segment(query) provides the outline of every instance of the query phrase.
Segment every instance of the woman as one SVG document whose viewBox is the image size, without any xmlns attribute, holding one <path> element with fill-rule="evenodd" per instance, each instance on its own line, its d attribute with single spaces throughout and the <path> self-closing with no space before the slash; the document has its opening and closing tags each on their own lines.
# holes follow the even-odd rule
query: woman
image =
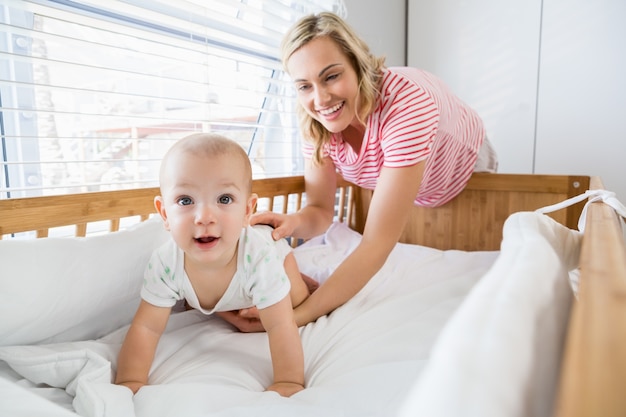
<svg viewBox="0 0 626 417">
<path fill-rule="evenodd" d="M 274 226 L 273 238 L 291 236 L 307 239 L 325 232 L 333 220 L 337 171 L 347 180 L 368 189 L 375 189 L 360 244 L 312 295 L 295 309 L 296 323 L 301 326 L 329 313 L 346 302 L 364 287 L 382 266 L 399 238 L 409 216 L 413 204 L 430 207 L 444 204 L 460 193 L 474 171 L 496 171 L 495 153 L 485 138 L 485 130 L 480 117 L 433 75 L 415 68 L 385 68 L 384 59 L 373 55 L 368 47 L 342 19 L 330 12 L 304 17 L 285 36 L 282 46 L 282 63 L 296 86 L 301 130 L 306 142 L 304 147 L 307 205 L 297 213 L 288 215 L 270 212 L 258 213 L 251 218 L 251 224 L 263 223 Z M 243 331 L 262 330 L 254 311 L 244 310 L 225 318 Z"/>
</svg>

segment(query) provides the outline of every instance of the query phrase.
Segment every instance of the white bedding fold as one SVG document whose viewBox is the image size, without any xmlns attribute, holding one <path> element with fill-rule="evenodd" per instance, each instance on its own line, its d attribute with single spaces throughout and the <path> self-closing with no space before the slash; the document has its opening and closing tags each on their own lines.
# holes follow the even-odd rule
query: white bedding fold
<svg viewBox="0 0 626 417">
<path fill-rule="evenodd" d="M 480 363 L 470 347 L 472 340 L 485 344 L 505 341 L 485 334 L 481 328 L 466 328 L 456 336 L 448 330 L 435 346 L 443 327 L 471 325 L 472 318 L 480 323 L 492 323 L 499 306 L 514 310 L 517 296 L 532 299 L 535 289 L 531 280 L 519 287 L 510 280 L 513 275 L 502 253 L 482 252 L 440 251 L 417 246 L 398 244 L 382 269 L 359 294 L 339 309 L 300 329 L 304 348 L 307 388 L 289 399 L 264 390 L 272 378 L 266 334 L 244 334 L 237 332 L 217 317 L 206 317 L 194 311 L 173 314 L 159 345 L 150 376 L 150 383 L 132 397 L 128 389 L 110 384 L 117 356 L 126 328 L 120 328 L 101 339 L 53 344 L 0 348 L 0 359 L 9 364 L 22 381 L 63 390 L 72 398 L 74 411 L 83 416 L 113 417 L 218 416 L 260 416 L 388 417 L 397 415 L 409 394 L 421 398 L 429 392 L 416 393 L 412 388 L 424 373 L 442 389 L 427 403 L 420 402 L 421 410 L 436 406 L 458 390 L 469 390 L 476 381 L 466 378 L 453 383 L 446 379 L 461 371 L 472 377 L 471 368 Z M 322 279 L 354 246 L 360 237 L 341 225 L 334 225 L 325 236 L 296 251 L 304 272 Z M 546 302 L 553 290 L 560 306 L 567 299 L 565 285 L 547 285 L 538 298 L 540 308 L 534 317 L 547 317 Z M 502 316 L 502 329 L 511 333 L 507 340 L 522 344 L 527 340 L 521 331 L 541 335 L 527 323 L 507 322 Z M 531 226 L 522 233 L 538 234 L 555 234 L 552 228 Z M 447 361 L 446 373 L 432 379 L 432 366 Z M 534 275 L 542 266 L 524 266 L 519 270 Z M 529 348 L 541 351 L 541 339 L 534 338 Z M 518 245 L 505 246 L 502 250 L 523 254 Z M 525 395 L 536 395 L 543 386 L 538 384 Z M 455 311 L 464 312 L 460 317 L 446 325 Z M 540 372 L 528 381 L 537 381 L 537 375 L 552 378 L 553 374 Z M 560 328 L 558 315 L 547 328 Z M 534 410 L 545 407 L 546 399 L 539 394 L 540 403 Z M 504 367 L 508 362 L 494 355 L 493 360 Z M 560 236 L 551 236 L 550 240 L 558 249 Z M 45 409 L 34 408 L 32 415 L 45 415 Z M 472 291 L 479 279 L 487 274 L 487 278 Z M 549 262 L 571 262 L 557 257 Z M 502 384 L 500 379 L 492 379 L 488 382 Z M 0 414 L 4 415 L 5 406 L 0 404 Z M 476 396 L 476 410 L 481 409 Z M 499 266 L 488 274 L 492 265 Z M 531 310 L 533 305 L 521 304 Z"/>
<path fill-rule="evenodd" d="M 546 215 L 521 211 L 510 216 L 505 223 L 501 253 L 489 271 L 484 275 L 446 325 L 421 376 L 416 382 L 402 409 L 401 417 L 413 417 L 421 415 L 432 417 L 464 416 L 471 417 L 552 417 L 554 398 L 559 376 L 559 367 L 573 295 L 568 272 L 577 267 L 580 249 L 581 233 L 564 227 Z"/>
</svg>

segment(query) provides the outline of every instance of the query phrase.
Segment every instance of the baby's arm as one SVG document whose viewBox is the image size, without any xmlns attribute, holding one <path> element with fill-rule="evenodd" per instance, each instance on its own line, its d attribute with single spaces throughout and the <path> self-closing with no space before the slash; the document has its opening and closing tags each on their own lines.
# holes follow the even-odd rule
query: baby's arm
<svg viewBox="0 0 626 417">
<path fill-rule="evenodd" d="M 147 384 L 149 371 L 151 366 L 159 339 L 165 328 L 172 308 L 157 307 L 142 300 L 124 340 L 118 358 L 117 371 L 115 383 L 126 386 L 136 393 L 142 386 Z"/>
<path fill-rule="evenodd" d="M 274 391 L 283 396 L 288 397 L 304 389 L 304 358 L 302 345 L 299 332 L 293 316 L 293 311 L 289 296 L 269 307 L 259 310 L 260 319 L 268 334 L 274 377 L 274 383 L 267 388 L 268 391 Z"/>
<path fill-rule="evenodd" d="M 300 272 L 293 253 L 289 253 L 285 258 L 284 263 L 284 269 L 290 281 L 291 288 L 290 291 L 290 295 L 292 307 L 294 308 L 301 304 L 310 294 L 309 288 Z"/>
</svg>

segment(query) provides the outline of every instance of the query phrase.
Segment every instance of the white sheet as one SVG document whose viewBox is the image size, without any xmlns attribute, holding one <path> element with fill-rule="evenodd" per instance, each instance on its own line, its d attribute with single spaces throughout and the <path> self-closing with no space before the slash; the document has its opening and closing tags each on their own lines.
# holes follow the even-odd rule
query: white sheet
<svg viewBox="0 0 626 417">
<path fill-rule="evenodd" d="M 477 280 L 491 265 L 497 254 L 493 252 L 471 254 L 457 251 L 446 252 L 420 247 L 399 244 L 394 250 L 385 266 L 355 298 L 331 314 L 301 329 L 305 353 L 307 389 L 288 399 L 263 390 L 271 381 L 271 363 L 265 334 L 240 334 L 215 316 L 207 318 L 193 311 L 173 315 L 158 348 L 150 379 L 151 385 L 144 387 L 133 399 L 128 390 L 111 384 L 112 371 L 126 327 L 97 340 L 0 348 L 0 357 L 14 369 L 1 375 L 67 406 L 71 402 L 73 410 L 84 416 L 249 416 L 391 416 L 429 356 L 429 351 L 442 326 Z M 338 223 L 331 228 L 324 239 L 317 239 L 297 250 L 298 259 L 304 272 L 320 277 L 319 270 L 329 272 L 361 237 Z M 45 413 L 40 403 L 23 402 L 22 406 L 34 415 Z M 0 404 L 13 403 L 11 391 L 0 391 Z M 66 399 L 59 402 L 59 391 Z M 41 385 L 57 388 L 43 390 Z"/>
<path fill-rule="evenodd" d="M 474 416 L 507 416 L 480 411 L 503 409 L 489 405 L 489 392 L 498 399 L 503 388 L 525 407 L 537 400 L 546 408 L 552 403 L 540 395 L 544 387 L 539 384 L 528 389 L 542 374 L 532 367 L 530 378 L 507 372 L 520 367 L 500 360 L 500 375 L 482 381 L 473 379 L 481 373 L 463 371 L 462 366 L 474 369 L 473 362 L 485 364 L 489 354 L 493 354 L 481 340 L 497 341 L 503 325 L 509 325 L 511 337 L 502 338 L 501 349 L 511 351 L 500 358 L 515 357 L 516 351 L 542 353 L 541 341 L 535 338 L 556 325 L 543 328 L 542 320 L 524 319 L 525 326 L 517 327 L 509 299 L 516 299 L 520 286 L 514 284 L 524 277 L 526 261 L 537 263 L 536 252 L 520 249 L 535 245 L 539 240 L 527 239 L 521 244 L 503 245 L 503 252 L 482 252 L 440 251 L 419 246 L 398 244 L 382 269 L 356 297 L 332 313 L 301 329 L 305 358 L 307 388 L 289 399 L 263 390 L 272 380 L 266 334 L 240 334 L 216 317 L 205 317 L 193 311 L 173 315 L 159 345 L 148 385 L 132 397 L 128 389 L 110 384 L 125 326 L 100 339 L 29 346 L 0 347 L 0 375 L 13 383 L 0 383 L 0 415 L 55 415 L 60 409 L 40 397 L 48 398 L 83 416 L 268 416 L 326 416 L 418 416 L 424 410 L 434 411 L 423 415 L 466 415 L 450 405 L 461 398 L 476 407 Z M 322 278 L 355 246 L 361 236 L 336 223 L 323 238 L 315 239 L 296 251 L 303 272 Z M 526 311 L 533 311 L 533 284 L 554 288 L 559 318 L 567 309 L 568 285 L 556 285 L 568 260 L 548 255 L 548 262 L 532 269 L 559 270 L 544 280 L 536 279 L 523 285 Z M 549 245 L 559 245 L 559 238 L 570 239 L 575 250 L 576 240 L 565 232 L 555 234 L 551 222 L 524 220 L 513 225 L 528 236 L 549 236 Z M 478 387 L 487 403 L 480 409 L 478 400 L 468 402 L 469 393 Z M 504 311 L 508 314 L 498 325 L 480 329 L 483 324 Z M 431 380 L 440 389 L 432 399 L 422 383 Z M 542 290 L 538 308 L 545 310 L 551 292 Z M 27 401 L 35 392 L 39 401 Z M 459 326 L 471 326 L 461 330 L 455 338 Z M 489 303 L 494 297 L 501 302 Z M 509 268 L 507 261 L 516 260 Z M 515 266 L 523 266 L 517 274 Z"/>
</svg>

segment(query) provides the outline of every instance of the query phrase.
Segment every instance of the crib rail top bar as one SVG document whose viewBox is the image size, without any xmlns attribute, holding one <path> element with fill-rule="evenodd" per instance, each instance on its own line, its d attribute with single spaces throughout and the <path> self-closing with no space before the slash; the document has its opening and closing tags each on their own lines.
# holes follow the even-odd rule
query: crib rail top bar
<svg viewBox="0 0 626 417">
<path fill-rule="evenodd" d="M 0 236 L 16 233 L 32 231 L 38 231 L 38 237 L 46 237 L 49 228 L 75 225 L 84 230 L 84 224 L 101 221 L 110 221 L 114 224 L 118 224 L 121 218 L 139 216 L 143 219 L 156 212 L 152 201 L 159 193 L 158 187 L 148 188 L 47 196 L 6 199 L 0 200 Z M 303 176 L 292 176 L 260 179 L 253 180 L 253 191 L 261 198 L 271 198 L 295 194 L 303 196 L 305 188 Z M 339 178 L 337 186 L 346 186 L 350 184 Z M 77 235 L 85 235 L 78 230 Z"/>
</svg>

